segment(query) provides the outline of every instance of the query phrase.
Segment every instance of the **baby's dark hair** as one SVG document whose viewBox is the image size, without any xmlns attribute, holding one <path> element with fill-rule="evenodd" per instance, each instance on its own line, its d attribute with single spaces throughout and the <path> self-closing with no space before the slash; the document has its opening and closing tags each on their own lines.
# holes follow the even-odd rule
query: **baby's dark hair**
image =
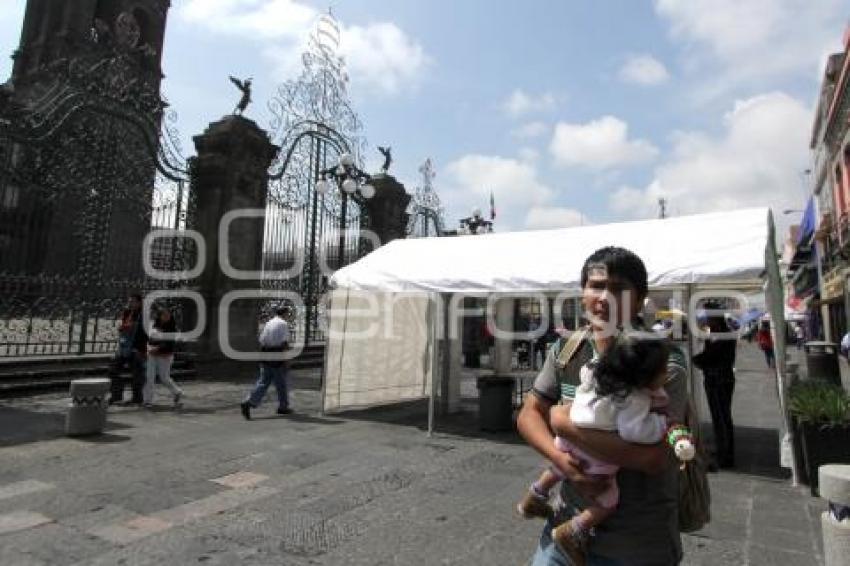
<svg viewBox="0 0 850 566">
<path fill-rule="evenodd" d="M 670 350 L 669 344 L 663 336 L 645 332 L 623 332 L 616 337 L 614 342 L 599 359 L 594 372 L 596 393 L 600 396 L 612 396 L 617 399 L 625 399 L 633 390 L 648 386 L 666 367 Z"/>
</svg>

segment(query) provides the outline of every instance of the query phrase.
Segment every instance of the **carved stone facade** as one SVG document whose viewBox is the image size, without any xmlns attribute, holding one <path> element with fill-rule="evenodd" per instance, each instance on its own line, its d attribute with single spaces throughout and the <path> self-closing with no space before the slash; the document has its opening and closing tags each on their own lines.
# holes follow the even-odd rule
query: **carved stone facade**
<svg viewBox="0 0 850 566">
<path fill-rule="evenodd" d="M 54 62 L 64 59 L 75 59 L 96 49 L 113 49 L 136 53 L 141 67 L 156 76 L 157 86 L 161 75 L 161 63 L 167 14 L 171 0 L 28 0 L 19 48 L 13 53 L 14 64 L 12 82 L 16 89 L 38 84 L 43 78 L 40 73 Z"/>
</svg>

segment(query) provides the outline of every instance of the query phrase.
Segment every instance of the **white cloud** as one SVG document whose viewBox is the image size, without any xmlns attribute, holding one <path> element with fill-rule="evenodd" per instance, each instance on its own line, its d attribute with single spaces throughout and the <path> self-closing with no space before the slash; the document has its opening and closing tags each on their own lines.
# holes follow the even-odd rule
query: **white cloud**
<svg viewBox="0 0 850 566">
<path fill-rule="evenodd" d="M 772 206 L 776 208 L 800 208 L 804 197 L 799 173 L 808 165 L 807 144 L 811 121 L 811 110 L 797 100 L 782 92 L 772 92 L 736 102 L 724 118 L 725 132 L 715 138 L 700 132 L 679 132 L 673 136 L 674 147 L 670 159 L 656 167 L 654 178 L 645 189 L 622 187 L 610 198 L 610 209 L 630 217 L 657 217 L 659 197 L 667 198 L 669 210 L 677 214 L 717 211 L 753 206 Z"/>
<path fill-rule="evenodd" d="M 539 161 L 540 153 L 537 149 L 529 147 L 523 147 L 519 149 L 518 154 L 519 157 L 522 162 L 530 164 L 535 164 Z"/>
<path fill-rule="evenodd" d="M 647 86 L 657 85 L 666 82 L 669 78 L 669 74 L 665 66 L 660 61 L 649 55 L 635 55 L 629 57 L 619 71 L 619 76 L 622 81 Z"/>
<path fill-rule="evenodd" d="M 529 208 L 546 205 L 555 196 L 555 192 L 538 178 L 538 172 L 532 163 L 504 157 L 487 155 L 471 154 L 462 157 L 448 164 L 440 193 L 444 200 L 451 219 L 453 215 L 467 216 L 474 207 L 478 207 L 487 214 L 489 210 L 489 200 L 491 192 L 494 196 L 497 212 L 497 231 L 517 230 L 525 227 L 526 212 Z"/>
<path fill-rule="evenodd" d="M 534 121 L 522 125 L 512 130 L 511 135 L 520 139 L 530 139 L 539 137 L 544 135 L 549 132 L 549 127 L 546 123 L 539 121 Z"/>
<path fill-rule="evenodd" d="M 684 58 L 693 72 L 710 78 L 710 85 L 700 89 L 703 97 L 721 94 L 739 84 L 764 85 L 764 80 L 772 78 L 787 78 L 788 74 L 801 73 L 808 77 L 822 70 L 821 64 L 824 53 L 839 50 L 842 30 L 847 16 L 846 0 L 712 0 L 655 0 L 655 11 L 669 22 L 671 36 L 688 48 Z"/>
<path fill-rule="evenodd" d="M 403 87 L 418 83 L 424 70 L 433 62 L 425 52 L 422 46 L 405 34 L 399 27 L 391 23 L 376 23 L 366 27 L 354 26 L 345 29 L 342 39 L 342 52 L 347 58 L 350 73 L 353 79 L 371 85 L 381 91 L 392 94 L 399 92 Z"/>
<path fill-rule="evenodd" d="M 550 150 L 557 164 L 564 166 L 578 165 L 596 169 L 605 169 L 618 166 L 639 163 L 653 159 L 658 153 L 658 149 L 648 141 L 642 139 L 628 140 L 628 125 L 614 116 L 605 116 L 597 120 L 584 124 L 572 124 L 561 122 L 557 124 L 550 146 Z"/>
<path fill-rule="evenodd" d="M 529 209 L 526 215 L 525 223 L 528 228 L 537 229 L 564 228 L 587 225 L 591 224 L 588 218 L 579 211 L 571 208 L 557 207 L 542 207 L 536 206 Z"/>
<path fill-rule="evenodd" d="M 272 39 L 299 40 L 308 34 L 318 15 L 315 9 L 292 0 L 205 0 L 190 0 L 180 5 L 178 14 L 187 21 L 198 24 L 216 32 L 268 40 Z"/>
<path fill-rule="evenodd" d="M 502 109 L 508 116 L 516 118 L 527 114 L 546 111 L 554 108 L 556 104 L 556 99 L 554 95 L 550 93 L 544 93 L 537 96 L 527 93 L 520 89 L 516 89 L 511 94 L 502 104 Z"/>
<path fill-rule="evenodd" d="M 319 12 L 310 6 L 291 0 L 189 0 L 180 6 L 178 15 L 188 22 L 203 26 L 213 32 L 269 42 L 262 50 L 263 55 L 273 63 L 280 78 L 292 78 L 300 67 L 300 56 L 319 16 Z M 393 94 L 417 84 L 432 61 L 420 44 L 391 22 L 380 22 L 362 26 L 341 26 L 340 53 L 345 57 L 353 85 L 384 94 Z"/>
</svg>

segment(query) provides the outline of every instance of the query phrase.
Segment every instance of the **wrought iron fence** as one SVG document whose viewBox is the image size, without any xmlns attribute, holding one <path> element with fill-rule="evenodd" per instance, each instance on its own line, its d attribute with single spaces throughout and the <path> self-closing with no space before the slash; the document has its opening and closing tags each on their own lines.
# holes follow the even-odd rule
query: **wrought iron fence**
<svg viewBox="0 0 850 566">
<path fill-rule="evenodd" d="M 153 229 L 184 230 L 190 222 L 191 194 L 172 127 L 175 117 L 158 94 L 158 78 L 140 69 L 130 53 L 92 51 L 89 57 L 57 61 L 42 70 L 36 88 L 16 94 L 17 99 L 0 99 L 0 358 L 110 353 L 117 340 L 116 318 L 131 292 L 176 287 L 186 282 L 158 280 L 145 274 L 142 265 L 142 240 Z M 184 238 L 173 235 L 155 240 L 150 257 L 156 268 L 180 271 L 191 262 L 194 251 Z"/>
</svg>

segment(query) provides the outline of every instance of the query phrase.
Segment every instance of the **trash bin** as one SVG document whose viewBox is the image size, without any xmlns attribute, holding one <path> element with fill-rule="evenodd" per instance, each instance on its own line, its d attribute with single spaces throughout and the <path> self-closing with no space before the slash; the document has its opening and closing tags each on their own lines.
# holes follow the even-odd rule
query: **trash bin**
<svg viewBox="0 0 850 566">
<path fill-rule="evenodd" d="M 820 380 L 841 386 L 838 358 L 838 345 L 830 342 L 812 341 L 814 342 L 807 342 L 804 346 L 806 355 L 807 377 L 810 380 Z"/>
<path fill-rule="evenodd" d="M 481 430 L 495 432 L 512 430 L 514 426 L 513 421 L 513 402 L 515 383 L 514 377 L 500 376 L 485 376 L 478 378 L 477 383 L 479 394 L 479 424 Z"/>
</svg>

